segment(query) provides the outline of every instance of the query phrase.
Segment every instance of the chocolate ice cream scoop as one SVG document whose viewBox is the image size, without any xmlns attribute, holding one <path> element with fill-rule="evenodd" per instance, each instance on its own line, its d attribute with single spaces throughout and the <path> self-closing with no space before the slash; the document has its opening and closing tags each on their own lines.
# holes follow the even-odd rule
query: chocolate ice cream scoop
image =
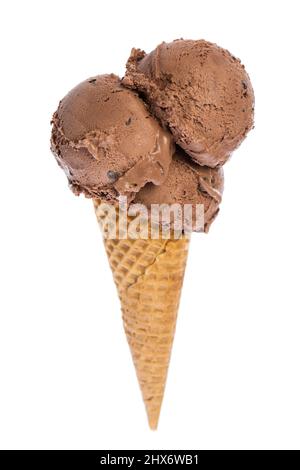
<svg viewBox="0 0 300 470">
<path fill-rule="evenodd" d="M 136 196 L 134 203 L 144 204 L 148 209 L 151 208 L 151 204 L 181 204 L 182 214 L 184 214 L 184 204 L 190 204 L 193 206 L 192 215 L 192 227 L 195 231 L 200 229 L 196 225 L 196 204 L 202 204 L 204 211 L 204 231 L 207 232 L 218 212 L 222 197 L 224 180 L 222 168 L 213 168 L 197 165 L 182 151 L 177 151 L 173 157 L 167 178 L 163 185 L 158 186 L 148 183 Z"/>
<path fill-rule="evenodd" d="M 224 49 L 204 40 L 177 40 L 170 43 L 162 43 L 155 50 L 148 54 L 138 49 L 133 49 L 127 64 L 127 71 L 122 84 L 138 91 L 145 99 L 154 115 L 171 130 L 177 143 L 199 164 L 213 167 L 224 164 L 232 152 L 242 141 L 253 125 L 254 94 L 249 77 L 240 61 Z"/>
<path fill-rule="evenodd" d="M 174 149 L 173 139 L 170 133 L 162 128 L 156 119 L 151 116 L 147 107 L 136 93 L 122 86 L 118 77 L 112 74 L 97 76 L 86 80 L 70 91 L 60 103 L 58 109 L 53 116 L 52 125 L 51 148 L 59 164 L 65 171 L 71 187 L 76 194 L 83 193 L 89 197 L 97 197 L 110 201 L 115 201 L 120 194 L 128 196 L 129 200 L 148 182 L 155 184 L 161 184 L 166 178 Z"/>
</svg>

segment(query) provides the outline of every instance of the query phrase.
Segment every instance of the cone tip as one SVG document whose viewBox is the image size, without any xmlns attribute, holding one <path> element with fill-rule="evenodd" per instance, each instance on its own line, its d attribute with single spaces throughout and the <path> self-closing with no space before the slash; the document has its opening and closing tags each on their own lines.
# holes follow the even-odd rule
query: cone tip
<svg viewBox="0 0 300 470">
<path fill-rule="evenodd" d="M 152 431 L 156 431 L 158 426 L 159 419 L 160 413 L 160 408 L 159 410 L 152 411 L 154 410 L 147 410 L 147 413 L 149 426 Z"/>
</svg>

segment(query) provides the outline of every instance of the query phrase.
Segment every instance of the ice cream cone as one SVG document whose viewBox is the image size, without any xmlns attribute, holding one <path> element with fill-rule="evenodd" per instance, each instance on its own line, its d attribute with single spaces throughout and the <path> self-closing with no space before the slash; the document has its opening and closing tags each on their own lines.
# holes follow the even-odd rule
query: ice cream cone
<svg viewBox="0 0 300 470">
<path fill-rule="evenodd" d="M 122 238 L 120 232 L 117 238 L 111 239 L 103 237 L 107 254 L 117 288 L 121 304 L 124 327 L 131 352 L 148 417 L 149 424 L 151 429 L 157 428 L 164 391 L 176 324 L 177 314 L 188 251 L 189 241 L 188 237 L 175 238 L 175 233 L 171 231 L 169 238 L 165 240 L 160 232 L 159 239 L 142 239 Z M 105 223 L 105 216 L 100 207 L 101 201 L 95 198 L 94 203 L 97 219 L 103 231 Z M 134 218 L 127 217 L 128 222 Z M 117 211 L 117 220 L 120 213 Z"/>
</svg>

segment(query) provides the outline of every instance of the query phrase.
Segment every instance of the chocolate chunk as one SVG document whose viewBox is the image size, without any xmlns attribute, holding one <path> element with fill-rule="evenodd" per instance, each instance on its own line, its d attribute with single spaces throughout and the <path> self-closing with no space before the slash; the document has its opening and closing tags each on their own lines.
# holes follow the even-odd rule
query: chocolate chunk
<svg viewBox="0 0 300 470">
<path fill-rule="evenodd" d="M 107 172 L 107 176 L 112 183 L 118 180 L 119 176 L 119 173 L 115 171 L 110 170 Z"/>
</svg>

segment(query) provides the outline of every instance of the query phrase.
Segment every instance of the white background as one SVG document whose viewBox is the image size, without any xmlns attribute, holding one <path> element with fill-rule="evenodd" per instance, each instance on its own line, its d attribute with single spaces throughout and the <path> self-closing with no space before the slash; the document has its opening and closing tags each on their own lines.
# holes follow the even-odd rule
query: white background
<svg viewBox="0 0 300 470">
<path fill-rule="evenodd" d="M 52 449 L 193 449 L 300 448 L 300 426 L 299 183 L 300 156 L 299 151 L 299 18 L 296 1 L 160 1 L 1 1 L 0 21 L 1 107 L 1 197 L 0 398 L 0 448 Z M 209 234 L 193 236 L 164 403 L 158 432 L 149 430 L 122 325 L 117 296 L 90 201 L 72 195 L 49 150 L 50 118 L 61 97 L 78 82 L 92 75 L 111 72 L 123 75 L 125 62 L 133 45 L 149 51 L 163 40 L 168 41 L 179 37 L 208 39 L 226 48 L 242 59 L 251 77 L 256 96 L 256 126 L 225 168 L 225 192 L 221 211 Z"/>
</svg>

